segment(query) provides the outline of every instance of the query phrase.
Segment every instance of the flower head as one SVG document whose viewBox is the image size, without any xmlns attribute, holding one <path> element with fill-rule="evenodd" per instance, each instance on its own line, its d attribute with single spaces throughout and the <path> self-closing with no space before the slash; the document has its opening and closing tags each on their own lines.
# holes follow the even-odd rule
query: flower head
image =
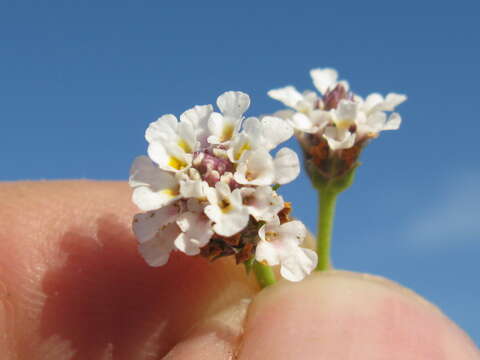
<svg viewBox="0 0 480 360">
<path fill-rule="evenodd" d="M 291 221 L 288 215 L 291 206 L 274 190 L 273 185 L 287 184 L 298 176 L 300 170 L 298 156 L 289 148 L 282 148 L 273 155 L 269 152 L 293 135 L 294 131 L 291 125 L 278 117 L 268 116 L 261 119 L 250 117 L 244 120 L 244 113 L 250 105 L 250 98 L 246 93 L 230 91 L 219 96 L 217 103 L 220 112 L 215 112 L 212 105 L 197 106 L 184 112 L 178 120 L 173 114 L 164 115 L 149 125 L 145 135 L 148 145 L 148 155 L 136 158 L 131 168 L 129 181 L 133 191 L 133 201 L 144 213 L 135 216 L 133 229 L 139 241 L 140 252 L 151 266 L 160 266 L 166 263 L 172 251 L 180 251 L 190 256 L 201 255 L 211 260 L 231 255 L 239 262 L 262 258 L 256 251 L 267 246 L 262 243 L 267 241 L 263 229 L 279 227 L 281 234 L 287 234 L 290 227 L 297 229 L 304 225 L 297 221 Z M 298 281 L 313 269 L 299 253 L 311 255 L 309 251 L 299 250 L 300 239 L 281 238 L 273 245 L 286 244 L 278 254 L 279 261 L 270 265 L 282 264 L 282 273 L 287 279 Z"/>
<path fill-rule="evenodd" d="M 406 96 L 390 92 L 386 97 L 374 92 L 365 99 L 351 92 L 347 81 L 338 81 L 338 74 L 333 68 L 311 69 L 310 74 L 314 84 L 320 94 L 311 91 L 299 92 L 292 86 L 272 90 L 268 91 L 269 96 L 280 101 L 293 110 L 284 110 L 277 113 L 292 125 L 303 149 L 307 162 L 307 169 L 327 181 L 345 176 L 358 165 L 357 160 L 360 153 L 369 140 L 377 137 L 381 131 L 399 129 L 401 122 L 401 116 L 397 113 L 386 114 L 396 109 L 394 108 L 406 100 Z"/>
</svg>

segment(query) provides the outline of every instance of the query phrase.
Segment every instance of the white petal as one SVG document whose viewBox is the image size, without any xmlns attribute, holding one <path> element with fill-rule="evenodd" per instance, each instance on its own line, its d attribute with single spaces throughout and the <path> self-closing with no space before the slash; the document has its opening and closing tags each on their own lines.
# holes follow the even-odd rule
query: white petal
<svg viewBox="0 0 480 360">
<path fill-rule="evenodd" d="M 188 122 L 180 122 L 177 128 L 177 131 L 179 138 L 177 141 L 177 145 L 186 153 L 192 153 L 196 150 L 197 146 L 196 135 L 195 130 L 192 124 Z"/>
<path fill-rule="evenodd" d="M 146 156 L 139 156 L 133 161 L 130 171 L 129 184 L 131 187 L 144 186 L 152 186 L 156 188 L 169 188 L 175 185 L 176 181 L 173 175 L 161 169 Z"/>
<path fill-rule="evenodd" d="M 336 115 L 339 120 L 353 120 L 356 118 L 358 109 L 358 104 L 352 101 L 346 100 L 341 100 L 336 110 Z"/>
<path fill-rule="evenodd" d="M 288 280 L 293 281 L 300 281 L 304 279 L 306 275 L 310 274 L 314 270 L 316 266 L 318 261 L 317 255 L 313 250 L 298 247 L 293 250 L 290 256 L 281 259 L 281 267 L 280 272 L 283 277 Z"/>
<path fill-rule="evenodd" d="M 325 131 L 323 136 L 327 141 L 330 148 L 335 151 L 336 150 L 346 149 L 351 147 L 355 144 L 356 134 L 351 134 L 348 130 L 344 130 L 329 126 L 325 128 Z"/>
<path fill-rule="evenodd" d="M 178 184 L 175 178 L 172 174 L 162 170 L 146 156 L 142 156 L 135 159 L 130 171 L 129 184 L 134 188 L 132 198 L 133 202 L 143 211 L 148 211 L 156 209 L 175 201 L 180 197 L 178 190 Z"/>
<path fill-rule="evenodd" d="M 366 113 L 372 111 L 375 107 L 384 102 L 384 99 L 382 95 L 378 93 L 373 93 L 369 95 L 368 95 L 363 105 L 365 109 Z"/>
<path fill-rule="evenodd" d="M 237 118 L 241 118 L 244 112 L 249 108 L 250 104 L 250 99 L 248 95 L 242 92 L 236 91 L 228 91 L 219 96 L 217 100 L 217 105 L 222 112 L 225 116 L 229 116 Z"/>
<path fill-rule="evenodd" d="M 278 265 L 280 262 L 277 252 L 273 244 L 267 241 L 260 241 L 257 245 L 255 252 L 255 259 L 259 262 L 263 263 L 267 263 L 268 265 L 273 266 Z"/>
<path fill-rule="evenodd" d="M 398 130 L 401 124 L 401 116 L 397 113 L 392 113 L 389 118 L 387 122 L 385 124 L 382 130 Z"/>
<path fill-rule="evenodd" d="M 208 137 L 207 141 L 212 144 L 216 144 L 223 143 L 230 140 L 235 133 L 236 130 L 238 129 L 241 118 L 237 118 L 225 116 L 219 113 L 214 112 L 210 116 L 208 123 L 208 127 L 212 136 Z"/>
<path fill-rule="evenodd" d="M 312 123 L 312 127 L 313 133 L 317 133 L 321 131 L 329 124 L 333 121 L 331 113 L 329 111 L 319 110 L 313 110 L 315 111 L 310 112 L 309 116 Z"/>
<path fill-rule="evenodd" d="M 292 150 L 288 148 L 281 148 L 276 155 L 274 160 L 275 174 L 275 183 L 280 184 L 285 184 L 290 182 L 298 176 L 300 172 L 300 165 L 298 157 L 296 153 Z"/>
<path fill-rule="evenodd" d="M 139 244 L 139 250 L 140 254 L 144 257 L 145 261 L 151 266 L 161 266 L 167 263 L 171 252 L 174 248 L 174 242 L 177 237 L 180 233 L 180 229 L 178 227 L 175 223 L 171 223 L 157 233 L 155 237 L 143 243 Z"/>
<path fill-rule="evenodd" d="M 293 134 L 293 130 L 292 126 L 288 124 L 285 120 L 275 117 L 271 116 L 266 116 L 261 121 L 263 137 L 264 137 L 264 145 L 267 150 L 271 150 L 281 143 L 291 138 Z"/>
<path fill-rule="evenodd" d="M 146 131 L 145 136 L 146 139 L 149 143 L 153 141 L 175 140 L 176 137 L 177 119 L 174 115 L 170 114 L 166 114 L 161 117 L 156 121 L 151 123 L 150 124 Z"/>
<path fill-rule="evenodd" d="M 261 123 L 259 119 L 255 117 L 250 117 L 244 120 L 243 129 L 245 133 L 249 135 L 253 135 L 257 134 L 262 131 L 261 130 L 262 128 Z"/>
<path fill-rule="evenodd" d="M 161 143 L 155 141 L 150 144 L 147 151 L 150 158 L 158 164 L 160 168 L 169 171 L 176 172 L 184 170 L 188 168 L 191 164 L 192 155 L 185 153 L 183 149 L 178 146 L 177 144 L 169 142 Z"/>
<path fill-rule="evenodd" d="M 175 246 L 181 251 L 189 255 L 196 255 L 200 253 L 200 249 L 208 243 L 213 233 L 211 226 L 211 221 L 202 213 L 185 212 L 178 217 L 177 224 L 183 232 L 175 239 Z"/>
<path fill-rule="evenodd" d="M 200 142 L 201 146 L 203 147 L 207 146 L 207 139 L 209 135 L 208 124 L 208 120 L 213 111 L 212 105 L 203 105 L 201 106 L 196 106 L 184 112 L 180 117 L 180 121 L 183 122 L 190 123 L 195 130 L 196 140 Z"/>
<path fill-rule="evenodd" d="M 210 205 L 206 206 L 204 211 L 207 216 L 215 223 L 213 228 L 216 233 L 223 236 L 231 236 L 244 229 L 249 220 L 249 211 L 242 203 L 241 194 L 239 188 L 231 192 L 227 184 L 221 183 L 217 183 L 215 189 L 210 188 L 207 194 Z M 214 195 L 212 190 L 213 190 L 217 193 Z"/>
<path fill-rule="evenodd" d="M 291 121 L 291 123 L 294 128 L 300 131 L 308 133 L 314 133 L 316 132 L 316 128 L 314 126 L 312 119 L 308 116 L 302 113 L 296 113 L 292 116 Z"/>
<path fill-rule="evenodd" d="M 293 241 L 297 245 L 303 242 L 307 235 L 307 230 L 304 224 L 301 221 L 296 220 L 290 221 L 280 225 L 279 234 L 280 237 L 289 239 L 289 241 Z"/>
<path fill-rule="evenodd" d="M 407 96 L 406 96 L 402 94 L 392 93 L 388 93 L 385 99 L 384 106 L 385 107 L 381 110 L 388 111 L 392 111 L 396 108 L 395 107 L 407 100 Z"/>
<path fill-rule="evenodd" d="M 242 188 L 241 190 L 244 204 L 248 209 L 251 215 L 258 221 L 262 221 L 269 222 L 274 221 L 274 218 L 277 217 L 278 212 L 284 208 L 284 203 L 283 198 L 276 193 L 270 186 L 263 186 L 256 188 Z"/>
<path fill-rule="evenodd" d="M 336 70 L 331 68 L 326 68 L 322 69 L 318 68 L 319 69 L 313 69 L 310 71 L 310 75 L 316 88 L 318 89 L 320 93 L 324 94 L 329 88 L 333 88 L 337 82 L 338 74 Z"/>
<path fill-rule="evenodd" d="M 303 96 L 292 86 L 288 86 L 282 88 L 270 90 L 267 94 L 272 98 L 276 100 L 280 101 L 287 106 L 292 108 L 296 108 L 298 102 L 303 100 Z"/>
<path fill-rule="evenodd" d="M 136 204 L 138 208 L 144 211 L 148 211 L 158 209 L 162 207 L 172 203 L 180 198 L 179 194 L 175 191 L 167 189 L 159 191 L 153 191 L 150 187 L 138 187 L 133 190 L 132 201 Z"/>
<path fill-rule="evenodd" d="M 288 120 L 292 118 L 292 117 L 295 113 L 295 111 L 288 109 L 282 109 L 284 110 L 280 110 L 274 113 L 273 116 L 286 120 Z"/>
<path fill-rule="evenodd" d="M 187 179 L 180 182 L 180 194 L 185 198 L 193 198 L 202 199 L 206 198 L 206 190 L 209 184 L 204 181 L 198 180 L 193 180 Z"/>
<path fill-rule="evenodd" d="M 366 130 L 368 130 L 368 132 L 377 133 L 381 131 L 384 127 L 386 122 L 387 116 L 384 112 L 377 111 L 368 116 L 366 124 Z"/>
<path fill-rule="evenodd" d="M 246 152 L 246 153 L 238 164 L 234 177 L 235 181 L 241 184 L 259 185 L 271 185 L 275 178 L 275 169 L 273 159 L 267 150 L 261 148 L 256 150 Z"/>
<path fill-rule="evenodd" d="M 140 243 L 150 240 L 155 237 L 155 236 L 159 230 L 166 225 L 175 221 L 179 215 L 180 209 L 177 204 L 173 204 L 154 211 L 151 211 L 135 215 L 132 227 L 134 233 Z"/>
</svg>

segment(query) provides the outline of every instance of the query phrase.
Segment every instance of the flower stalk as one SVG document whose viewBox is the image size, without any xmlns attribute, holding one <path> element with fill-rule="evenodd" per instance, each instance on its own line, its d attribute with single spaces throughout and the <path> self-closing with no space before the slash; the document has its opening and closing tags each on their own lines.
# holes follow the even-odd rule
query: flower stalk
<svg viewBox="0 0 480 360">
<path fill-rule="evenodd" d="M 330 253 L 335 211 L 336 205 L 336 201 L 338 193 L 330 190 L 318 190 L 318 211 L 317 234 L 317 243 L 316 243 L 318 259 L 318 263 L 316 269 L 318 271 L 324 271 L 330 269 L 331 266 Z"/>
<path fill-rule="evenodd" d="M 253 270 L 255 274 L 257 280 L 259 284 L 262 289 L 275 283 L 276 283 L 276 278 L 274 273 L 271 267 L 267 265 L 265 265 L 257 261 L 254 261 L 253 266 Z"/>
</svg>

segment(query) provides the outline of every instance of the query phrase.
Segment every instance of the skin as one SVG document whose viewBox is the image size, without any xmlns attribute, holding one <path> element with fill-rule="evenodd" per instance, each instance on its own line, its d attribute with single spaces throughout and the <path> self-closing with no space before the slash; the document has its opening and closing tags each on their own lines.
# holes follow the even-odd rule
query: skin
<svg viewBox="0 0 480 360">
<path fill-rule="evenodd" d="M 24 182 L 0 184 L 0 359 L 70 359 L 196 359 L 345 359 L 366 360 L 453 359 L 457 360 L 480 359 L 480 354 L 470 339 L 438 309 L 414 293 L 388 280 L 372 276 L 340 271 L 316 273 L 299 283 L 282 282 L 260 292 L 252 276 L 246 277 L 243 267 L 237 266 L 230 260 L 222 260 L 209 264 L 204 259 L 174 254 L 166 267 L 150 268 L 138 254 L 130 225 L 133 214 L 139 211 L 130 202 L 131 191 L 124 182 L 65 181 L 61 182 Z"/>
</svg>

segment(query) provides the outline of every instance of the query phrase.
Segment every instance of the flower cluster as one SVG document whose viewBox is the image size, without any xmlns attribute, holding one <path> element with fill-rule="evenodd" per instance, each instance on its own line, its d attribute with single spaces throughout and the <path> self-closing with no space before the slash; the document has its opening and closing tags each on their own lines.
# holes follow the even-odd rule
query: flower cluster
<svg viewBox="0 0 480 360">
<path fill-rule="evenodd" d="M 217 105 L 221 112 L 215 112 L 212 105 L 197 106 L 184 112 L 178 121 L 174 115 L 168 114 L 151 123 L 146 132 L 149 156 L 141 156 L 135 159 L 131 169 L 129 183 L 133 189 L 133 201 L 144 212 L 134 217 L 133 229 L 138 239 L 140 252 L 151 266 L 161 266 L 167 262 L 172 251 L 177 250 L 189 255 L 200 255 L 212 260 L 224 256 L 234 255 L 238 263 L 254 260 L 271 265 L 280 265 L 282 277 L 294 281 L 301 280 L 316 267 L 317 259 L 316 252 L 299 247 L 306 236 L 305 226 L 300 222 L 289 218 L 290 205 L 275 190 L 277 186 L 290 182 L 298 176 L 300 170 L 298 156 L 288 148 L 282 148 L 273 157 L 269 152 L 291 137 L 294 131 L 291 125 L 278 117 L 267 116 L 260 119 L 253 117 L 245 119 L 243 115 L 250 105 L 250 98 L 246 93 L 229 91 L 218 97 Z"/>
<path fill-rule="evenodd" d="M 349 90 L 349 84 L 345 81 L 338 81 L 338 73 L 333 69 L 312 69 L 310 73 L 314 84 L 321 96 L 312 91 L 299 92 L 292 86 L 272 90 L 268 92 L 269 96 L 283 103 L 296 111 L 287 110 L 281 111 L 276 114 L 286 119 L 295 128 L 297 137 L 304 151 L 307 161 L 315 165 L 315 170 L 322 176 L 327 179 L 342 177 L 356 166 L 358 157 L 362 149 L 369 139 L 375 138 L 383 130 L 397 130 L 401 123 L 401 116 L 397 113 L 386 114 L 406 100 L 406 96 L 394 93 L 390 93 L 385 97 L 377 93 L 371 94 L 364 99 Z"/>
</svg>

